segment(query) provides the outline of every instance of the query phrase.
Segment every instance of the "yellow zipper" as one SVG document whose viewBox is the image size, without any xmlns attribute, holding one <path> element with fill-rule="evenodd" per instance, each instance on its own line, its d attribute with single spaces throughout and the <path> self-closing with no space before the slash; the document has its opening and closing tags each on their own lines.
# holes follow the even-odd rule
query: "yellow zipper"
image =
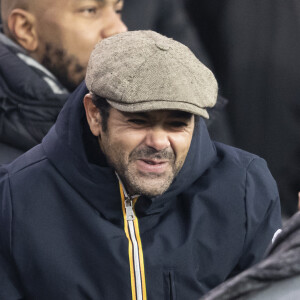
<svg viewBox="0 0 300 300">
<path fill-rule="evenodd" d="M 138 220 L 135 213 L 134 206 L 138 198 L 138 197 L 131 199 L 127 194 L 120 181 L 120 191 L 122 203 L 122 207 L 124 222 L 124 228 L 126 236 L 128 240 L 128 247 L 130 270 L 131 284 L 132 296 L 132 300 L 147 300 L 146 288 L 145 271 L 142 246 L 140 235 Z"/>
</svg>

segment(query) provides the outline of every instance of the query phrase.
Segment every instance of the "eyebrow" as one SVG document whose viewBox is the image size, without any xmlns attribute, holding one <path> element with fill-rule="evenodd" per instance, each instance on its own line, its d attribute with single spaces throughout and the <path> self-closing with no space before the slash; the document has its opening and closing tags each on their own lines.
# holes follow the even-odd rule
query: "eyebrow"
<svg viewBox="0 0 300 300">
<path fill-rule="evenodd" d="M 113 0 L 109 1 L 111 2 L 115 5 L 121 2 L 123 2 L 123 0 L 116 0 L 112 1 Z M 98 1 L 105 3 L 110 2 L 107 0 L 95 0 Z"/>
<path fill-rule="evenodd" d="M 175 111 L 171 111 L 170 114 L 171 117 L 180 118 L 186 119 L 190 119 L 192 116 L 192 114 L 188 112 L 176 110 Z"/>
<path fill-rule="evenodd" d="M 113 0 L 115 1 L 110 1 L 115 5 L 119 3 L 124 1 L 122 0 Z M 97 2 L 102 2 L 104 4 L 108 2 L 108 0 L 94 0 Z M 78 0 L 76 1 L 81 2 L 89 1 L 91 0 Z"/>
<path fill-rule="evenodd" d="M 188 119 L 192 118 L 192 114 L 188 112 L 176 110 L 172 111 L 170 109 L 169 116 L 170 117 L 184 119 Z M 146 118 L 150 116 L 149 112 L 124 112 L 120 111 L 120 113 L 124 115 L 126 117 L 131 117 L 136 116 L 144 118 Z"/>
</svg>

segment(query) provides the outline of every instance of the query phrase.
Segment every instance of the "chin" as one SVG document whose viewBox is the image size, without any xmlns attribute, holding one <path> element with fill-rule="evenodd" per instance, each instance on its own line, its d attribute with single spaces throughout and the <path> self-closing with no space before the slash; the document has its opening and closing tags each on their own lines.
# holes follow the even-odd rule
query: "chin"
<svg viewBox="0 0 300 300">
<path fill-rule="evenodd" d="M 153 183 L 153 188 L 149 188 L 149 184 L 148 186 L 136 186 L 132 189 L 136 192 L 134 194 L 142 195 L 150 197 L 154 197 L 162 195 L 165 191 L 169 188 L 170 184 L 162 186 L 161 185 L 158 181 L 155 185 Z"/>
<path fill-rule="evenodd" d="M 128 188 L 128 192 L 132 195 L 143 195 L 149 197 L 155 197 L 163 194 L 170 186 L 175 176 L 171 172 L 160 174 L 155 174 L 147 173 L 145 174 L 141 172 L 132 169 L 120 177 L 124 179 L 125 186 L 129 187 Z M 122 174 L 122 172 L 119 173 Z"/>
</svg>

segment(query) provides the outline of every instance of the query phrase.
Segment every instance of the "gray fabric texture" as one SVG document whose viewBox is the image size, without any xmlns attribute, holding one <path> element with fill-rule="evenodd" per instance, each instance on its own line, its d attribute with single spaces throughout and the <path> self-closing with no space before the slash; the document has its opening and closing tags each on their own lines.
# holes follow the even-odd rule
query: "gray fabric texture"
<svg viewBox="0 0 300 300">
<path fill-rule="evenodd" d="M 185 111 L 208 118 L 206 108 L 215 106 L 218 88 L 216 80 L 211 71 L 195 57 L 193 53 L 185 46 L 178 42 L 152 31 L 133 31 L 119 34 L 98 43 L 91 55 L 87 71 L 86 82 L 89 91 L 105 98 L 115 108 L 122 111 L 135 112 L 168 109 Z"/>
<path fill-rule="evenodd" d="M 272 286 L 276 289 L 278 284 L 283 286 L 283 281 L 300 275 L 300 213 L 296 213 L 286 224 L 281 232 L 275 240 L 273 244 L 269 249 L 267 258 L 255 266 L 233 278 L 225 282 L 200 299 L 207 300 L 218 300 L 249 299 L 250 295 L 258 295 L 266 289 L 269 289 L 270 294 Z M 298 283 L 294 288 L 299 289 L 299 281 L 294 281 Z M 285 286 L 290 286 L 290 284 L 286 284 Z"/>
<path fill-rule="evenodd" d="M 245 300 L 299 300 L 300 298 L 300 275 L 295 277 L 294 277 L 271 284 L 269 287 L 261 291 L 255 292 L 246 297 Z"/>
</svg>

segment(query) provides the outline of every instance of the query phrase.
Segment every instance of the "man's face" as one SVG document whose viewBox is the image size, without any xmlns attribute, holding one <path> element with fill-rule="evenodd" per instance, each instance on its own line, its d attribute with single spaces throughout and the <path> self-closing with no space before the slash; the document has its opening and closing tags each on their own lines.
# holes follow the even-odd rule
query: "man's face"
<svg viewBox="0 0 300 300">
<path fill-rule="evenodd" d="M 72 92 L 84 78 L 90 54 L 97 42 L 112 35 L 128 30 L 121 19 L 121 12 L 123 5 L 123 0 L 61 0 L 41 1 L 36 1 L 32 10 L 35 10 L 36 20 L 37 21 L 36 28 L 39 40 L 39 49 L 38 60 L 57 77 L 60 82 Z M 48 3 L 46 8 L 44 4 L 36 4 L 43 2 Z"/>
<path fill-rule="evenodd" d="M 143 194 L 151 197 L 159 195 L 166 191 L 182 167 L 189 149 L 194 129 L 194 115 L 179 111 L 166 110 L 143 113 L 127 113 L 111 108 L 107 125 L 107 131 L 100 130 L 99 142 L 102 150 L 109 162 L 121 178 L 130 194 Z"/>
</svg>

